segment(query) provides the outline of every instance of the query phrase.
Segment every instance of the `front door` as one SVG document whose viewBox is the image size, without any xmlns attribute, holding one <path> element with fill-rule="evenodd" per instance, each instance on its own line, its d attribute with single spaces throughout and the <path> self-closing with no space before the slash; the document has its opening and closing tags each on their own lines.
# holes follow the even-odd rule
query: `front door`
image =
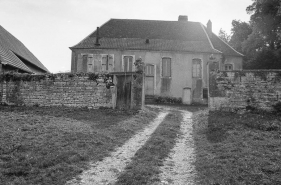
<svg viewBox="0 0 281 185">
<path fill-rule="evenodd" d="M 145 75 L 146 73 L 145 82 L 145 89 L 146 93 L 144 94 L 149 95 L 154 95 L 155 79 L 155 65 L 149 64 L 148 65 L 147 63 L 146 68 Z"/>
</svg>

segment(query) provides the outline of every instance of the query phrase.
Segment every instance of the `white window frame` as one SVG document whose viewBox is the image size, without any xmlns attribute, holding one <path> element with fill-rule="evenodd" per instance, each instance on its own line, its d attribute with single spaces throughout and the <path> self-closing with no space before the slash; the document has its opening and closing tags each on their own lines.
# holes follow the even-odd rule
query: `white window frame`
<svg viewBox="0 0 281 185">
<path fill-rule="evenodd" d="M 192 63 L 191 61 L 192 65 L 191 63 L 192 67 L 192 78 L 196 78 L 203 79 L 204 72 L 202 71 L 204 71 L 204 67 L 202 58 L 192 58 Z M 199 77 L 194 77 L 193 74 L 193 60 L 200 60 L 201 62 L 201 76 Z"/>
<path fill-rule="evenodd" d="M 161 78 L 168 78 L 172 78 L 172 67 L 173 69 L 172 65 L 173 61 L 172 63 L 172 58 L 168 56 L 163 56 L 162 58 L 161 56 L 160 69 Z M 166 77 L 163 76 L 163 65 L 162 67 L 163 63 L 163 59 L 165 58 L 169 58 L 171 62 L 171 72 L 170 77 L 166 76 Z"/>
<path fill-rule="evenodd" d="M 132 66 L 132 72 L 136 71 L 135 70 L 135 64 L 134 66 L 135 60 L 135 55 L 122 55 L 122 71 L 124 72 L 125 71 L 124 68 L 124 57 L 133 57 Z"/>
<path fill-rule="evenodd" d="M 233 71 L 234 69 L 234 64 L 232 63 L 228 63 L 224 64 L 224 69 L 226 71 Z M 226 70 L 225 68 L 227 65 L 231 65 L 232 66 L 232 70 Z"/>
</svg>

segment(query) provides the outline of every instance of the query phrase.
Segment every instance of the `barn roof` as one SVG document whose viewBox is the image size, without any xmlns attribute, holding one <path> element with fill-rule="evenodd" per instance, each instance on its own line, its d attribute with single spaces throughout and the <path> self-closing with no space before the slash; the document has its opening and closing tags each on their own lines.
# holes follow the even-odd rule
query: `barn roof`
<svg viewBox="0 0 281 185">
<path fill-rule="evenodd" d="M 0 25 L 0 59 L 3 63 L 20 69 L 27 72 L 33 72 L 33 70 L 29 68 L 26 64 L 26 62 L 30 63 L 30 64 L 35 66 L 43 71 L 48 72 L 48 70 L 31 52 L 25 47 L 23 43 L 6 30 Z"/>
</svg>

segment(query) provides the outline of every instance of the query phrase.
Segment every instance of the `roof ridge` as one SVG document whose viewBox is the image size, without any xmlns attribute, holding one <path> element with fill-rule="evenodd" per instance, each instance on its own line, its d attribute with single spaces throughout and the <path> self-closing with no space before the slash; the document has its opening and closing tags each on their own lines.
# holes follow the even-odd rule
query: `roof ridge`
<svg viewBox="0 0 281 185">
<path fill-rule="evenodd" d="M 143 21 L 150 21 L 165 22 L 173 22 L 188 23 L 199 23 L 201 22 L 187 21 L 183 21 L 173 20 L 175 21 L 171 20 L 156 20 L 142 19 L 125 19 L 113 18 L 109 20 L 128 20 Z"/>
<path fill-rule="evenodd" d="M 205 34 L 206 35 L 210 45 L 211 45 L 212 49 L 221 53 L 222 53 L 222 52 L 214 48 L 214 47 L 205 29 L 202 23 L 200 23 L 201 26 Z"/>
</svg>

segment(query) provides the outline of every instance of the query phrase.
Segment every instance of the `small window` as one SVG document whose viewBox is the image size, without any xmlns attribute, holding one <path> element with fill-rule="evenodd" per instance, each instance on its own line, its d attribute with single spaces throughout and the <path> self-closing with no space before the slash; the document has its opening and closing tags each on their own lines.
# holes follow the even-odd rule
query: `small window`
<svg viewBox="0 0 281 185">
<path fill-rule="evenodd" d="M 203 99 L 208 99 L 208 89 L 207 88 L 203 88 Z"/>
<path fill-rule="evenodd" d="M 225 70 L 228 71 L 232 71 L 233 69 L 233 65 L 231 64 L 225 64 Z"/>
<path fill-rule="evenodd" d="M 146 67 L 146 76 L 154 76 L 154 65 L 150 65 L 149 63 Z"/>
<path fill-rule="evenodd" d="M 132 72 L 133 70 L 133 56 L 124 56 L 123 59 L 123 66 L 124 72 Z"/>
<path fill-rule="evenodd" d="M 162 77 L 171 77 L 171 58 L 162 58 Z"/>
<path fill-rule="evenodd" d="M 202 76 L 202 70 L 201 59 L 193 59 L 192 62 L 192 74 L 194 75 L 191 75 L 195 78 L 201 78 Z"/>
</svg>

